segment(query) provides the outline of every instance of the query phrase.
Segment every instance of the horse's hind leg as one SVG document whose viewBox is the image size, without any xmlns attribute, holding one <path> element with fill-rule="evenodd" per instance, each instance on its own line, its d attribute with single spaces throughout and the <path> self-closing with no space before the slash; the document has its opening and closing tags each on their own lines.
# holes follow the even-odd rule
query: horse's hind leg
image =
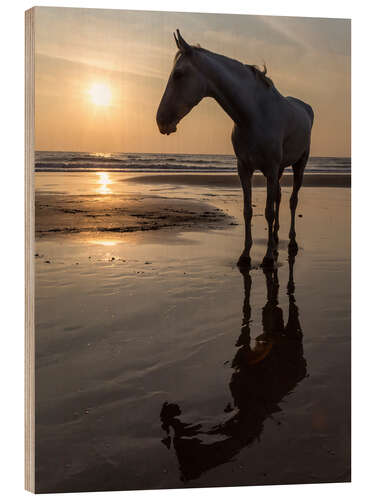
<svg viewBox="0 0 375 500">
<path fill-rule="evenodd" d="M 281 190 L 280 181 L 282 174 L 282 170 L 279 174 L 279 182 L 276 195 L 275 208 L 275 213 L 274 234 L 274 240 L 276 244 L 279 242 L 278 233 L 280 227 L 279 222 L 279 210 L 281 199 Z"/>
<path fill-rule="evenodd" d="M 289 236 L 290 240 L 289 245 L 290 248 L 299 248 L 296 241 L 295 222 L 295 216 L 296 210 L 298 203 L 298 193 L 303 181 L 304 170 L 307 162 L 308 156 L 308 152 L 297 162 L 292 166 L 294 175 L 293 178 L 293 189 L 292 194 L 290 199 L 291 221 Z"/>
</svg>

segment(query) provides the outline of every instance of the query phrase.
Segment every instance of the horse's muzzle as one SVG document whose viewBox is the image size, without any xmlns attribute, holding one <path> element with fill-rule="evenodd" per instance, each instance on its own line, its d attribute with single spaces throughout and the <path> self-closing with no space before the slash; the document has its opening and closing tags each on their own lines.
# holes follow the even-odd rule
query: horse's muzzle
<svg viewBox="0 0 375 500">
<path fill-rule="evenodd" d="M 164 134 L 168 135 L 172 133 L 176 132 L 178 120 L 175 115 L 171 114 L 170 112 L 166 113 L 160 105 L 156 115 L 156 120 L 160 133 L 164 135 Z"/>
<path fill-rule="evenodd" d="M 172 133 L 176 132 L 177 128 L 177 122 L 175 122 L 168 124 L 164 124 L 158 123 L 158 125 L 160 133 L 164 135 L 164 134 L 168 135 Z"/>
</svg>

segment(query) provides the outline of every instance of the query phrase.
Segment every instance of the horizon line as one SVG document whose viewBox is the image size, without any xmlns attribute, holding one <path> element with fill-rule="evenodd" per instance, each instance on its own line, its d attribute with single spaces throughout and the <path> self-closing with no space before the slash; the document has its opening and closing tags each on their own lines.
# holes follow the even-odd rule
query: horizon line
<svg viewBox="0 0 375 500">
<path fill-rule="evenodd" d="M 236 159 L 236 155 L 233 153 L 228 154 L 218 153 L 191 153 L 187 152 L 183 153 L 163 152 L 151 152 L 129 151 L 96 151 L 74 150 L 42 149 L 34 149 L 34 152 L 50 152 L 71 153 L 104 154 L 102 155 L 111 154 L 130 154 L 169 155 L 175 155 L 179 156 L 184 155 L 213 156 L 211 155 L 220 156 L 232 156 Z M 310 155 L 309 158 L 352 158 L 352 156 L 338 155 Z"/>
</svg>

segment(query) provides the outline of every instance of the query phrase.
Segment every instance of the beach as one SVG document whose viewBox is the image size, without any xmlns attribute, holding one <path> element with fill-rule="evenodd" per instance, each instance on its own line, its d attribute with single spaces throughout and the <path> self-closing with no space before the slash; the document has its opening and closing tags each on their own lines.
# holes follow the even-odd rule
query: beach
<svg viewBox="0 0 375 500">
<path fill-rule="evenodd" d="M 264 216 L 266 191 L 263 176 L 254 176 L 252 269 L 241 271 L 235 266 L 243 245 L 242 191 L 237 176 L 230 172 L 198 173 L 125 172 L 101 171 L 90 172 L 39 171 L 35 174 L 36 236 L 35 254 L 36 286 L 36 471 L 38 492 L 50 492 L 332 482 L 350 481 L 350 173 L 307 173 L 300 193 L 296 221 L 298 254 L 288 255 L 290 173 L 283 181 L 277 266 L 273 272 L 265 272 L 260 266 L 267 247 L 267 226 Z"/>
</svg>

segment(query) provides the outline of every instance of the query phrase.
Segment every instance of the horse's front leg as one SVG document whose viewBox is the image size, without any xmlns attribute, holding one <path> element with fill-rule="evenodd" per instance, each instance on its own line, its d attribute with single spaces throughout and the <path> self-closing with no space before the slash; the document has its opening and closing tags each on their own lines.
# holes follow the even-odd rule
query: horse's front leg
<svg viewBox="0 0 375 500">
<path fill-rule="evenodd" d="M 243 211 L 245 226 L 245 235 L 244 248 L 242 253 L 238 261 L 237 265 L 240 267 L 250 267 L 251 263 L 250 252 L 252 244 L 251 225 L 252 213 L 253 213 L 252 206 L 252 190 L 251 185 L 253 172 L 245 167 L 245 166 L 238 161 L 238 171 L 240 178 L 243 191 Z"/>
<path fill-rule="evenodd" d="M 279 185 L 278 175 L 269 175 L 267 178 L 267 197 L 265 214 L 268 225 L 268 242 L 267 251 L 262 264 L 263 267 L 274 267 L 274 252 L 276 248 L 274 236 L 273 228 L 275 217 L 275 204 L 277 196 Z"/>
</svg>

